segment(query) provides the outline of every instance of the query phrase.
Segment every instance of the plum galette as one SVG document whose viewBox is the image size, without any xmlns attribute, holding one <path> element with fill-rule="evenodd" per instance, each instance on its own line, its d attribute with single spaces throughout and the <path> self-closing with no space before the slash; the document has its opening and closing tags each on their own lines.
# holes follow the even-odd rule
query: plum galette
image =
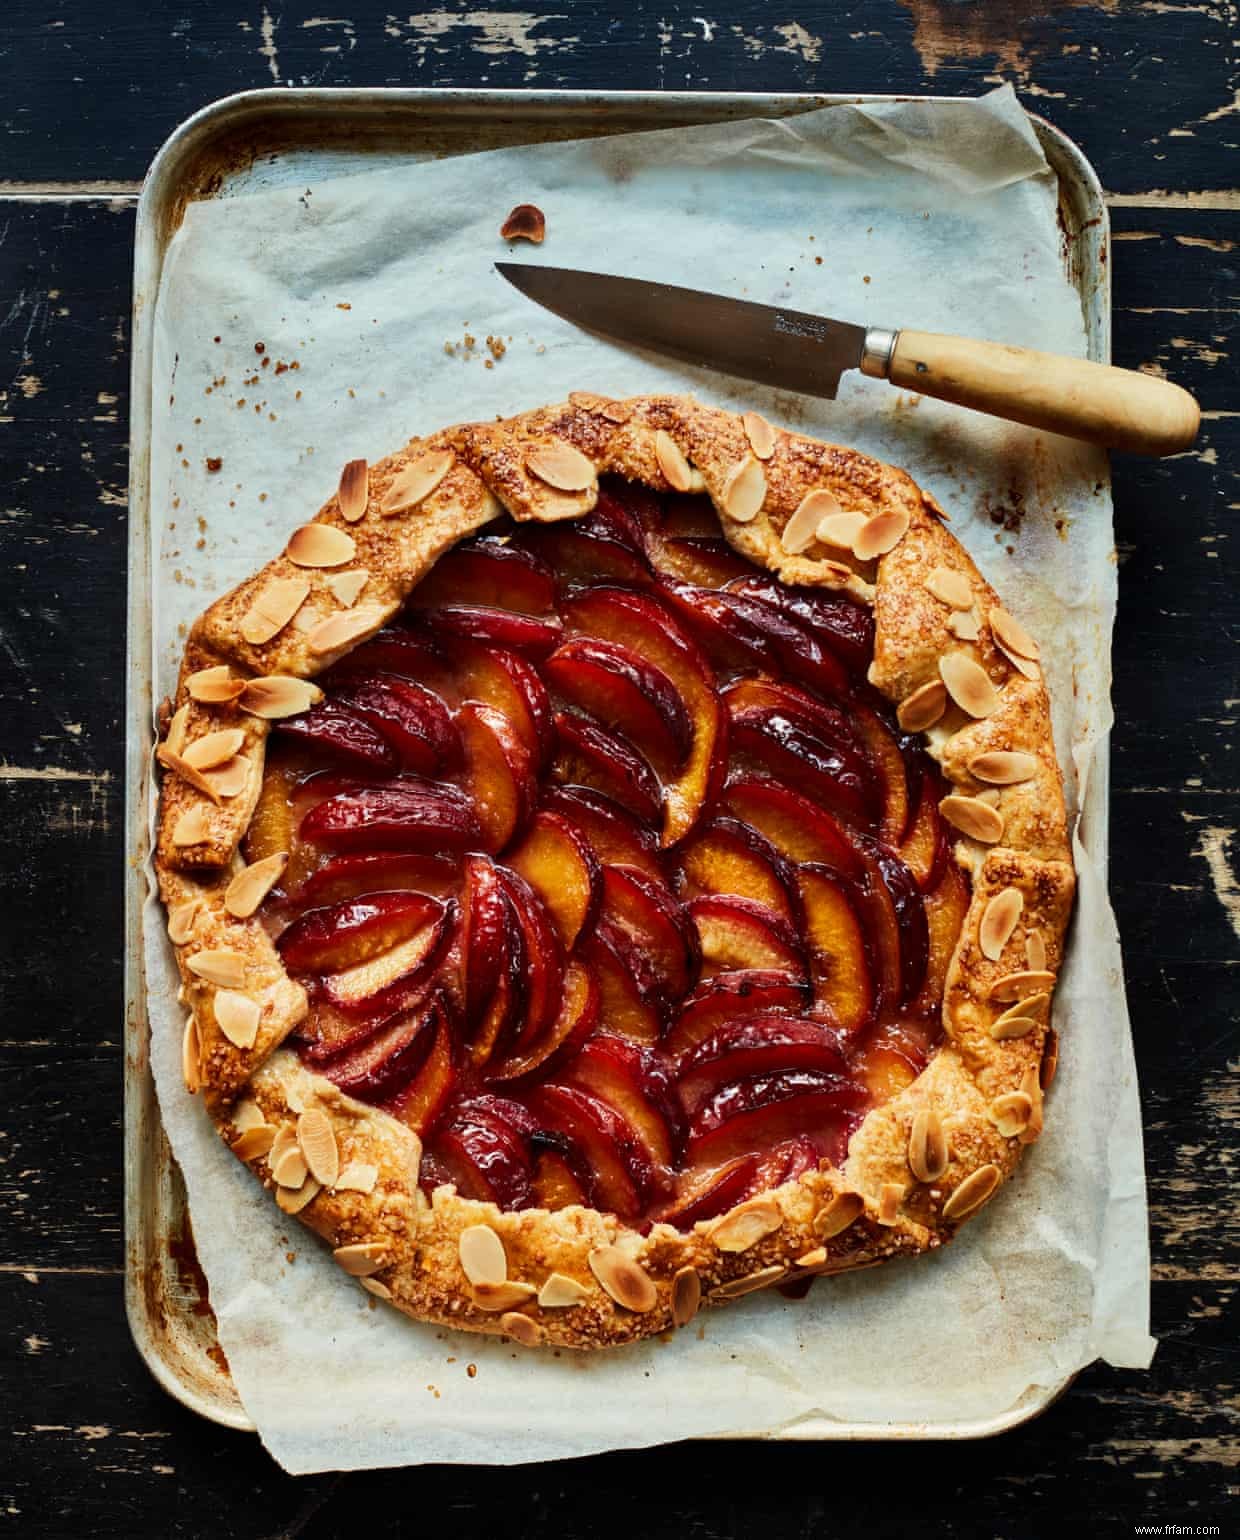
<svg viewBox="0 0 1240 1540">
<path fill-rule="evenodd" d="M 164 771 L 156 864 L 188 1007 L 183 1068 L 229 1146 L 370 1292 L 417 1318 L 537 1343 L 607 1347 L 685 1324 L 701 1306 L 937 1247 L 989 1200 L 1039 1130 L 1057 1042 L 1048 1020 L 1074 885 L 1038 646 L 983 580 L 933 502 L 901 472 L 857 454 L 677 397 L 610 398 L 578 392 L 565 404 L 421 438 L 379 464 L 346 464 L 337 493 L 261 572 L 210 607 L 193 627 L 156 756 Z"/>
</svg>

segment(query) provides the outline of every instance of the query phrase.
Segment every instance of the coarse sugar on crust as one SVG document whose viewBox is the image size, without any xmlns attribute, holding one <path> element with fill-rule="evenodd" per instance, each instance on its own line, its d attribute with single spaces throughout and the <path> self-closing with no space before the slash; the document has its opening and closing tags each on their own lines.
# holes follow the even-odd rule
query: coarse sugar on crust
<svg viewBox="0 0 1240 1540">
<path fill-rule="evenodd" d="M 420 1320 L 504 1335 L 526 1346 L 612 1347 L 686 1324 L 696 1311 L 784 1281 L 845 1271 L 938 1247 L 991 1199 L 1043 1122 L 1040 1072 L 1074 886 L 1062 790 L 1037 650 L 944 524 L 942 510 L 902 472 L 860 454 L 677 396 L 610 397 L 586 391 L 515 418 L 442 430 L 369 467 L 358 461 L 312 523 L 340 534 L 302 534 L 260 572 L 214 603 L 193 626 L 157 754 L 163 776 L 155 860 L 188 1010 L 183 1061 L 222 1137 L 370 1293 Z M 863 1117 L 842 1167 L 814 1170 L 683 1233 L 659 1223 L 644 1234 L 608 1214 L 581 1207 L 504 1211 L 441 1186 L 428 1196 L 418 1185 L 421 1143 L 396 1117 L 347 1096 L 281 1044 L 306 1013 L 306 991 L 289 976 L 252 906 L 272 873 L 246 874 L 240 848 L 261 788 L 266 740 L 272 716 L 308 698 L 296 689 L 388 622 L 440 556 L 502 514 L 545 523 L 580 517 L 595 507 L 600 475 L 620 476 L 657 490 L 707 493 L 732 548 L 787 582 L 844 592 L 873 608 L 877 631 L 869 683 L 917 721 L 953 792 L 942 810 L 973 889 L 945 984 L 942 1045 L 917 1080 Z"/>
</svg>

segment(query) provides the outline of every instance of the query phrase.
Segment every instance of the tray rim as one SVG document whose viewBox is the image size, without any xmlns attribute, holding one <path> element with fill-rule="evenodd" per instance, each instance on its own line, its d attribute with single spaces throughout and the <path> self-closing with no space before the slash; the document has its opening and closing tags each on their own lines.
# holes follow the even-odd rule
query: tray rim
<svg viewBox="0 0 1240 1540">
<path fill-rule="evenodd" d="M 166 247 L 187 204 L 214 191 L 207 156 L 243 130 L 253 131 L 258 155 L 262 130 L 349 111 L 371 123 L 447 119 L 558 123 L 567 115 L 591 113 L 580 125 L 658 112 L 660 126 L 668 126 L 669 108 L 685 122 L 714 122 L 757 116 L 786 116 L 827 106 L 907 101 L 935 104 L 974 99 L 926 94 L 799 92 L 572 90 L 386 87 L 298 87 L 249 90 L 225 96 L 199 109 L 175 129 L 153 158 L 138 199 L 132 297 L 126 678 L 125 828 L 128 834 L 125 881 L 125 951 L 124 1200 L 126 1313 L 135 1346 L 153 1376 L 170 1395 L 205 1418 L 240 1431 L 256 1431 L 227 1373 L 213 1366 L 209 1379 L 167 1331 L 167 1308 L 156 1308 L 153 1268 L 167 1266 L 152 1234 L 151 1189 L 161 1176 L 151 1160 L 164 1159 L 164 1186 L 181 1181 L 164 1139 L 151 1069 L 142 962 L 150 732 L 154 706 L 150 673 L 149 447 L 153 415 L 153 315 Z M 1111 335 L 1109 216 L 1098 174 L 1078 145 L 1044 117 L 1026 109 L 1058 182 L 1066 265 L 1080 296 L 1090 358 L 1109 363 Z M 812 1417 L 783 1430 L 751 1430 L 714 1437 L 771 1441 L 951 1441 L 992 1437 L 1041 1415 L 1068 1389 L 1074 1375 L 1054 1385 L 1029 1387 L 1007 1411 L 985 1418 L 930 1422 L 869 1423 Z M 1101 783 L 1081 824 L 1082 838 L 1106 871 L 1109 788 L 1109 733 L 1100 743 L 1093 773 Z M 613 132 L 634 131 L 617 121 Z"/>
</svg>

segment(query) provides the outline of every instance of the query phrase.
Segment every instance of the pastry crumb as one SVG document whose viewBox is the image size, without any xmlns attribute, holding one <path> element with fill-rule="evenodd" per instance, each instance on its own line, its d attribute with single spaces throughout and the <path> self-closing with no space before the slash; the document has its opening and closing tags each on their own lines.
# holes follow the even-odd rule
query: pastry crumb
<svg viewBox="0 0 1240 1540">
<path fill-rule="evenodd" d="M 207 457 L 204 462 L 207 472 L 212 474 L 217 473 L 221 470 L 223 463 L 222 457 Z"/>
<path fill-rule="evenodd" d="M 545 238 L 546 228 L 546 219 L 542 210 L 533 204 L 519 204 L 512 209 L 501 227 L 500 234 L 503 239 L 511 241 L 524 239 L 534 244 L 541 244 Z"/>
</svg>

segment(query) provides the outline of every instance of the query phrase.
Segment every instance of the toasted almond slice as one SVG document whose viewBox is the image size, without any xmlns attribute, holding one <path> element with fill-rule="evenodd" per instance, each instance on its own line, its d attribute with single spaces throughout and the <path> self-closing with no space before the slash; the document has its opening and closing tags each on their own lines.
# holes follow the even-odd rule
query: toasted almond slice
<svg viewBox="0 0 1240 1540">
<path fill-rule="evenodd" d="M 466 1278 L 475 1287 L 486 1284 L 497 1285 L 506 1282 L 508 1272 L 506 1255 L 501 1238 L 488 1224 L 478 1224 L 464 1228 L 458 1239 L 458 1256 Z"/>
<path fill-rule="evenodd" d="M 189 970 L 205 981 L 221 989 L 241 990 L 246 983 L 246 959 L 242 954 L 232 949 L 217 948 L 202 950 L 186 957 L 185 962 Z"/>
<path fill-rule="evenodd" d="M 301 1212 L 322 1190 L 321 1185 L 307 1176 L 299 1188 L 287 1188 L 283 1186 L 277 1186 L 275 1195 L 277 1206 L 283 1211 L 291 1215 Z"/>
<path fill-rule="evenodd" d="M 974 794 L 974 799 L 996 809 L 1001 803 L 1001 793 L 998 787 L 984 787 Z"/>
<path fill-rule="evenodd" d="M 1023 909 L 1023 897 L 1019 890 L 1009 886 L 991 898 L 984 909 L 979 926 L 979 944 L 984 956 L 991 961 L 998 961 L 1014 931 Z"/>
<path fill-rule="evenodd" d="M 991 628 L 997 642 L 1005 649 L 1027 660 L 1038 660 L 1040 656 L 1039 646 L 1025 629 L 1002 607 L 993 607 L 988 616 Z"/>
<path fill-rule="evenodd" d="M 288 853 L 278 852 L 243 868 L 230 881 L 224 895 L 224 906 L 235 918 L 248 918 L 254 914 L 284 871 L 288 861 Z"/>
<path fill-rule="evenodd" d="M 484 1282 L 471 1286 L 471 1297 L 478 1307 L 489 1312 L 506 1312 L 517 1308 L 536 1298 L 537 1290 L 532 1286 L 523 1282 L 506 1281 L 498 1283 Z"/>
<path fill-rule="evenodd" d="M 501 1316 L 499 1324 L 509 1338 L 526 1347 L 540 1346 L 544 1339 L 543 1329 L 528 1316 L 518 1311 L 508 1311 Z"/>
<path fill-rule="evenodd" d="M 245 1133 L 251 1129 L 266 1125 L 266 1118 L 258 1104 L 249 1097 L 235 1104 L 230 1114 L 230 1120 L 237 1133 Z M 273 1138 L 277 1131 L 273 1125 Z"/>
<path fill-rule="evenodd" d="M 182 1050 L 181 1063 L 183 1079 L 187 1091 L 192 1095 L 196 1094 L 201 1087 L 201 1052 L 200 1039 L 196 1019 L 191 1015 L 186 1022 L 182 1040 Z"/>
<path fill-rule="evenodd" d="M 210 820 L 206 807 L 201 804 L 196 804 L 184 812 L 175 823 L 171 835 L 172 845 L 180 847 L 191 846 L 205 842 L 211 838 Z"/>
<path fill-rule="evenodd" d="M 299 1188 L 307 1178 L 308 1170 L 304 1155 L 298 1146 L 285 1147 L 277 1159 L 273 1159 L 271 1167 L 274 1179 L 281 1187 Z"/>
<path fill-rule="evenodd" d="M 220 796 L 202 771 L 198 769 L 172 750 L 165 743 L 158 746 L 156 750 L 156 758 L 159 763 L 182 779 L 196 790 L 206 796 L 218 807 L 221 803 Z M 177 841 L 174 833 L 174 843 L 195 843 L 199 841 Z M 206 838 L 205 834 L 199 838 Z"/>
<path fill-rule="evenodd" d="M 1009 649 L 996 639 L 998 650 L 1015 669 L 1026 678 L 1036 682 L 1041 678 L 1041 670 L 1039 664 L 1035 661 L 1025 658 Z"/>
<path fill-rule="evenodd" d="M 762 461 L 767 461 L 773 456 L 776 445 L 776 433 L 768 421 L 757 412 L 747 411 L 742 416 L 742 424 L 748 440 L 755 456 Z"/>
<path fill-rule="evenodd" d="M 1036 930 L 1029 930 L 1026 937 L 1026 958 L 1028 969 L 1032 971 L 1039 972 L 1046 970 L 1047 958 L 1045 942 L 1041 933 Z"/>
<path fill-rule="evenodd" d="M 962 571 L 941 565 L 933 568 L 925 580 L 924 585 L 933 596 L 955 610 L 967 611 L 973 607 L 973 589 L 968 577 Z"/>
<path fill-rule="evenodd" d="M 822 520 L 813 506 L 806 506 L 811 502 L 808 496 L 801 503 L 788 521 L 780 535 L 782 549 L 789 554 L 799 554 L 808 548 L 817 538 L 818 527 Z"/>
<path fill-rule="evenodd" d="M 273 1170 L 288 1151 L 298 1149 L 295 1124 L 286 1120 L 280 1126 L 269 1157 L 269 1163 Z"/>
<path fill-rule="evenodd" d="M 592 1272 L 602 1288 L 617 1304 L 635 1313 L 645 1313 L 655 1306 L 658 1296 L 656 1286 L 648 1273 L 619 1247 L 610 1245 L 592 1249 L 587 1260 Z"/>
<path fill-rule="evenodd" d="M 334 1249 L 333 1258 L 351 1277 L 369 1277 L 383 1267 L 390 1253 L 390 1245 L 386 1242 L 362 1242 L 345 1245 Z"/>
<path fill-rule="evenodd" d="M 940 800 L 939 811 L 948 822 L 968 836 L 986 844 L 996 844 L 1002 836 L 1004 829 L 1004 820 L 992 806 L 976 798 L 957 795 L 950 795 Z"/>
<path fill-rule="evenodd" d="M 1055 984 L 1055 975 L 1049 971 L 1031 968 L 1006 975 L 995 981 L 990 988 L 990 999 L 997 1001 L 1006 1002 L 1019 1000 L 1028 995 L 1033 995 L 1052 990 Z"/>
<path fill-rule="evenodd" d="M 1026 1125 L 1017 1136 L 1022 1145 L 1033 1143 L 1039 1138 L 1043 1130 L 1043 1115 L 1044 1101 L 1041 1084 L 1040 1065 L 1029 1065 L 1025 1070 L 1019 1088 L 1019 1093 L 1024 1095 L 1029 1099 L 1031 1106 L 1031 1114 Z"/>
<path fill-rule="evenodd" d="M 245 732 L 237 727 L 207 733 L 196 739 L 186 747 L 183 756 L 185 762 L 201 772 L 220 766 L 237 755 L 245 744 Z"/>
<path fill-rule="evenodd" d="M 998 750 L 985 752 L 973 756 L 968 765 L 970 773 L 978 780 L 996 785 L 1018 784 L 1034 778 L 1038 772 L 1039 762 L 1036 756 L 1027 752 Z"/>
<path fill-rule="evenodd" d="M 313 682 L 291 676 L 274 675 L 258 677 L 249 681 L 240 700 L 242 710 L 266 720 L 277 720 L 303 712 L 323 698 L 323 691 Z"/>
<path fill-rule="evenodd" d="M 329 568 L 341 566 L 352 560 L 356 553 L 356 542 L 347 532 L 329 524 L 315 522 L 304 525 L 297 529 L 289 539 L 285 553 L 290 561 L 299 566 L 311 568 Z"/>
<path fill-rule="evenodd" d="M 247 787 L 253 763 L 246 755 L 236 755 L 217 769 L 207 772 L 207 778 L 218 797 L 228 800 L 241 794 Z"/>
<path fill-rule="evenodd" d="M 375 1164 L 351 1160 L 340 1172 L 334 1185 L 334 1191 L 354 1191 L 368 1194 L 374 1190 L 379 1174 L 379 1167 Z"/>
<path fill-rule="evenodd" d="M 190 707 L 188 701 L 176 711 L 169 722 L 164 742 L 167 749 L 178 756 L 183 752 L 187 736 Z"/>
<path fill-rule="evenodd" d="M 1002 1021 L 1005 1017 L 1024 1017 L 1034 1021 L 1045 1020 L 1050 1005 L 1050 993 L 1040 992 L 1021 999 L 1009 1007 L 998 1020 Z"/>
<path fill-rule="evenodd" d="M 817 538 L 822 542 L 840 549 L 852 551 L 860 534 L 866 523 L 866 515 L 858 511 L 847 511 L 842 510 L 825 515 L 820 521 L 817 528 Z"/>
<path fill-rule="evenodd" d="M 785 1276 L 787 1270 L 779 1265 L 771 1265 L 746 1276 L 730 1280 L 711 1290 L 711 1299 L 728 1300 L 735 1299 L 767 1287 Z"/>
<path fill-rule="evenodd" d="M 864 1212 L 865 1204 L 861 1194 L 853 1192 L 839 1192 L 814 1217 L 812 1224 L 814 1234 L 821 1240 L 828 1240 L 841 1233 L 852 1225 Z"/>
<path fill-rule="evenodd" d="M 714 1224 L 708 1232 L 708 1237 L 721 1252 L 740 1253 L 749 1249 L 769 1234 L 780 1228 L 783 1218 L 779 1205 L 769 1198 L 756 1198 L 737 1207 Z"/>
<path fill-rule="evenodd" d="M 1048 1030 L 1044 1044 L 1039 1076 L 1040 1088 L 1044 1091 L 1049 1089 L 1056 1075 L 1059 1056 L 1059 1035 L 1053 1028 Z"/>
<path fill-rule="evenodd" d="M 196 919 L 202 908 L 201 900 L 194 897 L 177 905 L 168 912 L 168 936 L 175 945 L 183 945 L 190 941 Z"/>
<path fill-rule="evenodd" d="M 584 1302 L 589 1296 L 588 1288 L 575 1279 L 559 1272 L 553 1272 L 548 1276 L 538 1293 L 538 1303 L 542 1308 L 555 1309 L 574 1307 Z"/>
<path fill-rule="evenodd" d="M 988 1117 L 1003 1138 L 1017 1137 L 1028 1125 L 1033 1111 L 1031 1099 L 1019 1090 L 997 1096 L 989 1106 Z"/>
<path fill-rule="evenodd" d="M 376 606 L 368 606 L 340 612 L 317 624 L 307 635 L 307 641 L 310 651 L 319 655 L 330 653 L 347 646 L 379 628 L 386 618 L 385 611 Z"/>
<path fill-rule="evenodd" d="M 940 1115 L 934 1109 L 924 1108 L 917 1112 L 911 1125 L 907 1156 L 910 1169 L 919 1182 L 928 1183 L 938 1181 L 947 1170 L 950 1158 L 949 1140 Z"/>
<path fill-rule="evenodd" d="M 909 527 L 911 517 L 905 510 L 878 513 L 866 520 L 853 545 L 854 554 L 862 561 L 870 561 L 889 553 L 904 537 Z"/>
<path fill-rule="evenodd" d="M 1000 1183 L 1001 1175 L 999 1168 L 993 1164 L 986 1164 L 970 1174 L 955 1188 L 942 1209 L 942 1218 L 949 1221 L 962 1219 L 980 1207 L 989 1199 Z"/>
<path fill-rule="evenodd" d="M 1026 1036 L 1035 1029 L 1036 1023 L 1033 1018 L 1008 1012 L 991 1023 L 990 1036 L 997 1041 L 1004 1041 L 1016 1039 Z"/>
<path fill-rule="evenodd" d="M 998 707 L 999 699 L 997 690 L 981 665 L 964 653 L 955 652 L 944 655 L 939 661 L 940 674 L 952 700 L 972 717 L 983 718 L 992 714 Z"/>
<path fill-rule="evenodd" d="M 444 479 L 455 463 L 455 454 L 450 449 L 437 449 L 418 457 L 399 472 L 384 496 L 379 511 L 386 518 L 416 507 L 432 494 Z"/>
<path fill-rule="evenodd" d="M 364 1289 L 382 1300 L 389 1301 L 393 1299 L 392 1291 L 378 1279 L 364 1277 L 358 1280 Z"/>
<path fill-rule="evenodd" d="M 214 997 L 213 1006 L 217 1024 L 225 1037 L 238 1048 L 244 1050 L 250 1049 L 256 1041 L 261 1015 L 261 1008 L 257 1002 L 238 990 L 225 988 L 218 990 Z"/>
<path fill-rule="evenodd" d="M 356 569 L 345 572 L 332 574 L 326 580 L 326 586 L 340 604 L 348 608 L 354 604 L 367 584 L 370 575 L 368 569 Z"/>
<path fill-rule="evenodd" d="M 725 513 L 736 522 L 745 523 L 751 522 L 761 509 L 767 493 L 766 477 L 761 461 L 751 455 L 734 466 L 725 480 L 721 497 L 721 504 Z"/>
<path fill-rule="evenodd" d="M 366 512 L 368 501 L 368 464 L 364 458 L 357 458 L 345 463 L 341 473 L 337 494 L 338 504 L 342 517 L 349 523 L 357 523 Z"/>
<path fill-rule="evenodd" d="M 308 579 L 299 576 L 273 579 L 257 594 L 240 623 L 240 629 L 244 640 L 252 645 L 262 645 L 274 638 L 293 618 L 309 595 L 310 585 Z"/>
<path fill-rule="evenodd" d="M 828 1252 L 826 1247 L 817 1247 L 795 1259 L 795 1265 L 801 1269 L 811 1270 L 820 1267 L 827 1261 Z"/>
<path fill-rule="evenodd" d="M 270 1151 L 277 1132 L 275 1125 L 262 1123 L 242 1132 L 231 1146 L 233 1153 L 240 1159 L 247 1162 L 267 1156 Z"/>
<path fill-rule="evenodd" d="M 631 403 L 612 400 L 608 400 L 599 409 L 602 416 L 617 425 L 626 423 L 633 415 L 634 407 Z"/>
<path fill-rule="evenodd" d="M 689 492 L 692 486 L 692 470 L 687 458 L 673 438 L 663 429 L 656 431 L 654 442 L 654 453 L 658 468 L 674 492 Z"/>
<path fill-rule="evenodd" d="M 942 680 L 934 679 L 916 689 L 900 703 L 897 712 L 898 724 L 907 732 L 920 732 L 925 731 L 939 721 L 943 715 L 947 705 L 947 692 Z"/>
<path fill-rule="evenodd" d="M 595 483 L 596 475 L 594 464 L 584 453 L 571 444 L 560 438 L 549 443 L 538 446 L 526 456 L 526 467 L 537 478 L 555 489 L 567 492 L 582 492 Z"/>
<path fill-rule="evenodd" d="M 702 1290 L 700 1276 L 693 1266 L 684 1266 L 677 1271 L 672 1280 L 671 1301 L 673 1323 L 678 1328 L 687 1325 L 696 1315 L 700 1307 Z"/>
<path fill-rule="evenodd" d="M 321 1107 L 310 1107 L 298 1117 L 297 1130 L 298 1142 L 310 1172 L 316 1180 L 326 1187 L 334 1186 L 339 1174 L 339 1148 L 331 1120 Z"/>
<path fill-rule="evenodd" d="M 245 685 L 245 680 L 233 677 L 229 666 L 225 664 L 200 670 L 189 676 L 186 681 L 187 690 L 192 699 L 205 704 L 227 704 L 237 699 Z"/>
<path fill-rule="evenodd" d="M 976 612 L 956 612 L 947 620 L 948 628 L 957 638 L 967 641 L 977 641 L 981 634 L 981 627 L 980 620 Z"/>
<path fill-rule="evenodd" d="M 877 1208 L 876 1221 L 880 1226 L 890 1227 L 898 1224 L 899 1212 L 906 1190 L 903 1184 L 888 1182 L 881 1185 Z"/>
<path fill-rule="evenodd" d="M 591 413 L 602 415 L 603 408 L 609 404 L 608 398 L 593 392 L 575 390 L 569 392 L 569 403 Z"/>
</svg>

